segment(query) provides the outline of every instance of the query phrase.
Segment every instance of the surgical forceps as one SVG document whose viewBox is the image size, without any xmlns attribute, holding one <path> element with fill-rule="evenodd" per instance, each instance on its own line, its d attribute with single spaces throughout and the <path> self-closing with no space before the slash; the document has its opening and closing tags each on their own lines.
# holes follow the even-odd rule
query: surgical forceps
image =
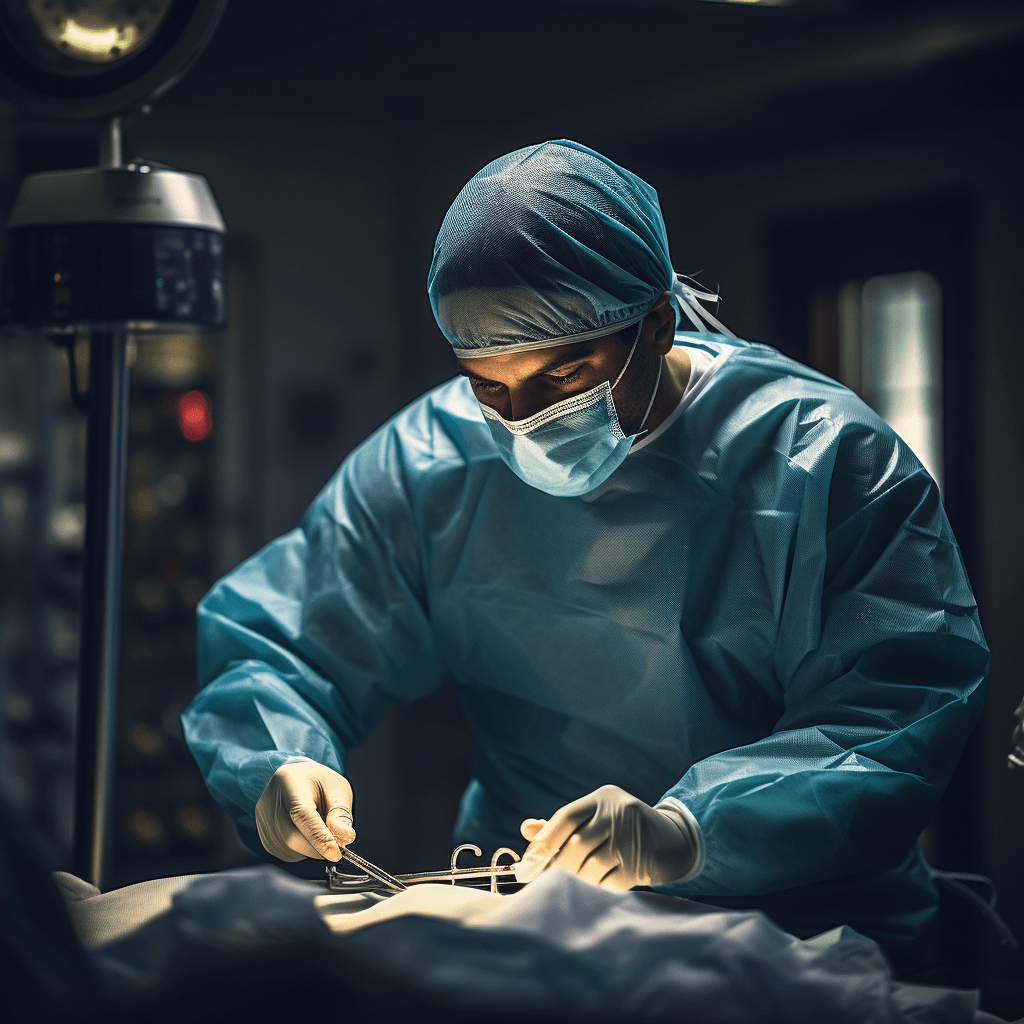
<svg viewBox="0 0 1024 1024">
<path fill-rule="evenodd" d="M 342 858 L 365 870 L 368 878 L 392 891 L 400 891 L 408 887 L 401 880 L 391 875 L 371 862 L 364 859 L 347 848 L 342 848 Z M 328 865 L 328 872 L 330 876 L 330 869 L 336 865 Z"/>
<path fill-rule="evenodd" d="M 516 883 L 514 863 L 520 860 L 519 854 L 509 848 L 500 848 L 493 855 L 489 864 L 462 868 L 458 867 L 458 857 L 464 850 L 471 850 L 477 858 L 482 856 L 481 848 L 473 844 L 463 844 L 453 852 L 449 870 L 404 874 L 393 876 L 348 850 L 343 850 L 343 858 L 362 868 L 367 874 L 356 875 L 341 871 L 336 864 L 327 864 L 326 871 L 328 886 L 333 892 L 352 893 L 373 893 L 386 896 L 394 894 L 412 885 L 426 883 L 447 883 L 477 888 L 489 887 L 491 892 L 498 893 L 498 883 Z M 512 863 L 501 864 L 498 859 L 504 855 L 511 856 Z"/>
</svg>

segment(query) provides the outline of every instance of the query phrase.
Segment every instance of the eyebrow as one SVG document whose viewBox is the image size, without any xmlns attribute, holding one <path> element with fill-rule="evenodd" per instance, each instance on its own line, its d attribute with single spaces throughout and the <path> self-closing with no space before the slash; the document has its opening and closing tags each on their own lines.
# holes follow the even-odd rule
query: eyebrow
<svg viewBox="0 0 1024 1024">
<path fill-rule="evenodd" d="M 565 365 L 583 360 L 592 354 L 594 346 L 593 341 L 584 341 L 571 346 L 569 351 L 555 357 L 549 362 L 532 373 L 528 379 L 541 376 Z M 466 377 L 486 383 L 498 383 L 465 368 L 459 362 L 459 373 Z"/>
</svg>

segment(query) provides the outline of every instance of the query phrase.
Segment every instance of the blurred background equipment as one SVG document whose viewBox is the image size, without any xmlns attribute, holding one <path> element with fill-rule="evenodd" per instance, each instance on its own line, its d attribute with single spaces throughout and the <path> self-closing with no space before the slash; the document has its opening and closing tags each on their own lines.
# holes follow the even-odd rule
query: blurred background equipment
<svg viewBox="0 0 1024 1024">
<path fill-rule="evenodd" d="M 1013 750 L 1008 756 L 1008 767 L 1015 769 L 1024 768 L 1024 701 L 1023 699 L 1014 712 L 1017 722 L 1012 734 Z"/>
<path fill-rule="evenodd" d="M 10 99 L 27 111 L 65 119 L 111 117 L 99 138 L 100 166 L 30 175 L 21 185 L 5 232 L 0 290 L 0 325 L 54 337 L 67 347 L 71 399 L 88 412 L 79 639 L 74 848 L 75 872 L 104 889 L 109 884 L 118 716 L 123 531 L 129 395 L 128 347 L 135 330 L 220 330 L 225 321 L 223 222 L 204 179 L 143 161 L 122 164 L 120 114 L 145 104 L 180 78 L 210 37 L 225 4 L 164 0 L 149 3 L 6 0 L 0 10 L 4 75 L 0 81 Z M 76 342 L 83 341 L 88 351 L 88 392 L 79 392 Z"/>
</svg>

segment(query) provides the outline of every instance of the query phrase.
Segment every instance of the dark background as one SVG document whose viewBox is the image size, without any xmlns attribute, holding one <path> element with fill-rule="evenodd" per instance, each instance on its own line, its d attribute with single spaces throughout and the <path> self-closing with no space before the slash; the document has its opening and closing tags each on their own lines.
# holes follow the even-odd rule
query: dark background
<svg viewBox="0 0 1024 1024">
<path fill-rule="evenodd" d="M 228 226 L 231 328 L 199 349 L 139 339 L 133 382 L 116 882 L 238 864 L 247 858 L 183 748 L 176 716 L 194 689 L 193 605 L 204 588 L 244 557 L 289 528 L 349 451 L 395 411 L 454 372 L 454 360 L 430 313 L 424 285 L 439 222 L 463 183 L 494 156 L 546 138 L 569 137 L 595 147 L 652 183 L 661 197 L 676 268 L 721 289 L 721 316 L 737 332 L 811 362 L 809 308 L 816 291 L 857 276 L 927 268 L 943 288 L 947 509 L 968 563 L 994 660 L 986 711 L 928 841 L 939 868 L 985 872 L 998 883 L 1004 917 L 1024 937 L 1024 778 L 1005 769 L 1013 710 L 1021 697 L 1024 458 L 1019 412 L 1023 361 L 1021 69 L 1024 65 L 1024 4 L 1008 2 L 914 3 L 803 2 L 786 7 L 660 0 L 522 3 L 502 5 L 235 0 L 207 52 L 182 83 L 126 128 L 125 151 L 206 175 Z M 0 589 L 0 683 L 12 744 L 5 771 L 61 865 L 68 857 L 76 553 L 74 531 L 45 534 L 52 516 L 75 506 L 81 425 L 67 400 L 62 355 L 0 340 L 0 369 L 19 385 L 0 392 L 4 430 L 35 438 L 36 459 L 0 461 L 0 487 L 19 486 L 42 510 L 5 549 Z M 396 872 L 445 864 L 459 794 L 468 776 L 468 742 L 452 689 L 389 716 L 351 763 L 360 851 Z M 6 210 L 23 173 L 94 163 L 96 128 L 31 121 L 0 105 L 0 204 Z M 953 910 L 967 980 L 981 979 L 991 992 L 1024 972 L 1024 961 Z M 211 395 L 214 430 L 204 442 L 187 442 L 175 428 L 175 401 L 190 388 Z M 187 495 L 176 504 L 168 475 L 186 481 Z M 64 465 L 59 501 L 52 477 Z M 16 493 L 0 512 L 21 509 Z"/>
</svg>

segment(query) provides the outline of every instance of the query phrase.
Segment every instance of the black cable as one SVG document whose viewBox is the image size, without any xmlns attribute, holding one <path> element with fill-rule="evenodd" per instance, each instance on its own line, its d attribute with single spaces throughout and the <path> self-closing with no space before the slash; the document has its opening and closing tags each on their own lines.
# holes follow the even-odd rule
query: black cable
<svg viewBox="0 0 1024 1024">
<path fill-rule="evenodd" d="M 78 375 L 75 354 L 76 339 L 74 335 L 66 335 L 55 339 L 56 344 L 65 349 L 68 358 L 70 394 L 74 406 L 83 413 L 88 413 L 89 399 L 88 391 L 80 392 L 78 385 Z"/>
</svg>

